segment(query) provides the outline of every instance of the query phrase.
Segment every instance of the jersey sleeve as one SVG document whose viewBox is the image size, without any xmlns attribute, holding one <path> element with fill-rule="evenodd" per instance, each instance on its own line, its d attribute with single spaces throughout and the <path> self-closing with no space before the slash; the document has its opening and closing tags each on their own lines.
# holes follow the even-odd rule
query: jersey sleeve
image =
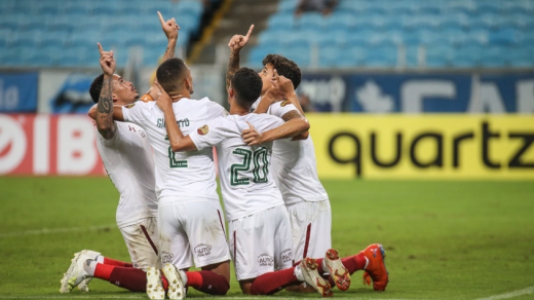
<svg viewBox="0 0 534 300">
<path fill-rule="evenodd" d="M 189 136 L 195 145 L 198 151 L 199 150 L 217 145 L 224 140 L 225 136 L 225 129 L 226 127 L 224 123 L 225 117 L 219 117 L 208 122 L 196 130 L 191 132 Z"/>
<path fill-rule="evenodd" d="M 277 102 L 272 104 L 269 108 L 267 113 L 274 116 L 281 118 L 287 113 L 294 110 L 298 111 L 298 110 L 294 105 L 290 103 L 291 102 L 287 100 L 285 101 Z"/>
<path fill-rule="evenodd" d="M 202 100 L 207 102 L 206 107 L 207 105 L 207 118 L 208 120 L 212 120 L 218 117 L 224 117 L 228 115 L 228 113 L 224 107 L 217 103 L 212 101 L 207 98 L 203 98 Z"/>
<path fill-rule="evenodd" d="M 147 110 L 152 103 L 145 103 L 141 101 L 137 101 L 133 103 L 122 107 L 121 107 L 123 115 L 124 121 L 131 122 L 139 124 L 142 120 L 146 119 L 144 112 L 146 110 Z"/>
<path fill-rule="evenodd" d="M 266 114 L 264 120 L 263 119 L 264 127 L 265 129 L 262 131 L 267 131 L 278 127 L 284 124 L 284 120 L 279 117 L 274 116 Z"/>
</svg>

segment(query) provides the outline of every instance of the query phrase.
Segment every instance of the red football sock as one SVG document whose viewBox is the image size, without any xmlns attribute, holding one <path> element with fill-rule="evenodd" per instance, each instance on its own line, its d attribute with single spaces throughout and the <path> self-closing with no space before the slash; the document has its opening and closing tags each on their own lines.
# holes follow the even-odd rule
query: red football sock
<svg viewBox="0 0 534 300">
<path fill-rule="evenodd" d="M 97 262 L 94 273 L 94 277 L 99 278 L 104 280 L 109 281 L 110 276 L 115 267 L 115 266 L 98 263 Z"/>
<path fill-rule="evenodd" d="M 129 290 L 135 292 L 145 292 L 147 283 L 146 277 L 146 273 L 141 269 L 126 267 L 120 267 L 114 266 L 109 277 L 109 282 L 115 285 Z"/>
<path fill-rule="evenodd" d="M 343 258 L 341 259 L 342 263 L 349 272 L 351 275 L 355 272 L 364 268 L 366 263 L 365 256 L 362 254 L 358 254 L 349 257 Z M 316 259 L 318 266 L 318 271 L 321 275 L 325 273 L 328 273 L 328 270 L 324 270 L 322 262 L 323 262 L 323 258 L 318 258 L 320 259 Z"/>
<path fill-rule="evenodd" d="M 128 262 L 124 262 L 116 260 L 110 258 L 104 257 L 104 259 L 103 264 L 116 266 L 125 267 L 133 267 L 133 264 Z"/>
<path fill-rule="evenodd" d="M 273 294 L 279 291 L 289 285 L 293 283 L 300 283 L 294 274 L 294 268 L 289 268 L 283 270 L 266 273 L 259 276 L 253 281 L 250 290 L 253 295 L 268 295 Z"/>
<path fill-rule="evenodd" d="M 229 282 L 222 276 L 214 272 L 207 270 L 203 270 L 201 271 L 186 271 L 187 279 L 187 286 L 192 287 L 202 292 L 213 295 L 225 295 L 229 288 Z"/>
<path fill-rule="evenodd" d="M 359 255 L 349 256 L 351 257 L 342 258 L 342 264 L 346 267 L 350 274 L 352 274 L 357 271 L 360 270 L 364 269 L 366 262 L 365 256 L 362 254 L 357 254 Z"/>
</svg>

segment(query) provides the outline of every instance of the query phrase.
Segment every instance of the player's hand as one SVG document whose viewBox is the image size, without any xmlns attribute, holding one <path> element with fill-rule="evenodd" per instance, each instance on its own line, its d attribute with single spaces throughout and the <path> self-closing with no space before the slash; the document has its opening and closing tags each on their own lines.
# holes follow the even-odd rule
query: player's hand
<svg viewBox="0 0 534 300">
<path fill-rule="evenodd" d="M 294 87 L 292 81 L 284 76 L 282 76 L 278 74 L 276 69 L 274 69 L 273 72 L 273 76 L 271 80 L 272 87 L 279 97 L 280 98 L 274 101 L 284 100 L 288 99 L 290 95 L 294 93 L 295 92 Z"/>
<path fill-rule="evenodd" d="M 242 131 L 242 137 L 246 144 L 250 146 L 258 145 L 262 143 L 262 134 L 258 133 L 255 129 L 255 128 L 251 123 L 247 122 L 249 126 L 249 128 Z"/>
<path fill-rule="evenodd" d="M 232 53 L 237 53 L 247 44 L 251 34 L 254 28 L 254 24 L 252 24 L 249 28 L 248 32 L 247 32 L 246 36 L 240 35 L 234 35 L 231 39 L 228 45 Z"/>
<path fill-rule="evenodd" d="M 165 91 L 156 80 L 154 84 L 157 88 L 160 91 L 157 93 L 156 102 L 157 106 L 159 107 L 161 111 L 166 111 L 164 110 L 171 108 L 172 110 L 172 100 L 170 96 Z"/>
<path fill-rule="evenodd" d="M 175 39 L 179 38 L 178 37 L 178 32 L 180 28 L 177 24 L 174 18 L 173 18 L 169 20 L 165 21 L 161 13 L 157 11 L 162 28 L 162 29 L 166 36 L 168 40 Z"/>
<path fill-rule="evenodd" d="M 104 51 L 100 43 L 97 43 L 99 49 L 100 55 L 100 65 L 105 75 L 110 76 L 114 74 L 116 66 L 116 63 L 114 59 L 114 55 L 113 51 Z"/>
</svg>

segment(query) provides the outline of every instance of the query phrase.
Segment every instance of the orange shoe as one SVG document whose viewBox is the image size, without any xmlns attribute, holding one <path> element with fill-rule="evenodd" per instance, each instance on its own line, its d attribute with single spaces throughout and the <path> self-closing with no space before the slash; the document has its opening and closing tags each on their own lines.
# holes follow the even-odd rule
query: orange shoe
<svg viewBox="0 0 534 300">
<path fill-rule="evenodd" d="M 348 290 L 350 286 L 351 281 L 350 277 L 350 273 L 348 271 L 343 265 L 339 258 L 338 251 L 334 249 L 329 249 L 326 253 L 324 261 L 328 269 L 329 274 L 333 282 L 335 283 L 339 290 L 344 291 Z"/>
<path fill-rule="evenodd" d="M 373 287 L 375 291 L 383 291 L 385 290 L 389 280 L 388 277 L 388 272 L 385 265 L 384 261 L 385 257 L 385 251 L 381 244 L 371 244 L 365 249 L 359 253 L 362 254 L 368 259 L 368 263 L 363 276 L 364 284 L 370 285 L 371 278 L 373 282 Z"/>
</svg>

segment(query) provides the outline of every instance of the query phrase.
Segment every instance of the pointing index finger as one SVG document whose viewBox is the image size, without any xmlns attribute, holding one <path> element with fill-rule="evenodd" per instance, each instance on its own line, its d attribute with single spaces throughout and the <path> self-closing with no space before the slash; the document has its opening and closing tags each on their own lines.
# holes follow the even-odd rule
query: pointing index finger
<svg viewBox="0 0 534 300">
<path fill-rule="evenodd" d="M 99 42 L 97 43 L 99 50 L 100 54 L 102 54 L 104 50 L 103 49 L 100 43 Z"/>
<path fill-rule="evenodd" d="M 252 24 L 249 28 L 249 29 L 246 36 L 247 40 L 249 38 L 254 28 L 254 24 Z"/>
<path fill-rule="evenodd" d="M 161 13 L 158 11 L 157 14 L 158 12 L 159 19 L 161 24 L 163 25 L 165 22 L 163 17 Z"/>
</svg>

